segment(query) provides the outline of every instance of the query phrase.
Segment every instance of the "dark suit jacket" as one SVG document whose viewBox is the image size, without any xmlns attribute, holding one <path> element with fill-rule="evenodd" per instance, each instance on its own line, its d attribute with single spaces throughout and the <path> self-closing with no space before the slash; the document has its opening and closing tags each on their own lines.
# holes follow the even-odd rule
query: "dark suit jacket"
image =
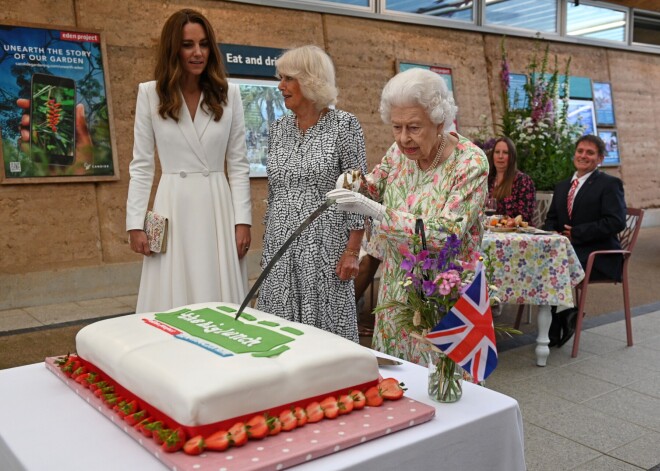
<svg viewBox="0 0 660 471">
<path fill-rule="evenodd" d="M 567 208 L 567 198 L 571 183 L 571 178 L 560 182 L 556 186 L 544 226 L 545 230 L 562 232 L 565 224 L 571 226 L 572 244 L 584 269 L 585 268 L 589 254 L 597 250 L 621 249 L 617 234 L 625 228 L 626 208 L 622 181 L 596 169 L 578 191 L 573 204 L 572 218 L 569 219 Z M 595 259 L 592 279 L 603 278 L 621 281 L 622 257 L 618 256 L 599 256 Z"/>
</svg>

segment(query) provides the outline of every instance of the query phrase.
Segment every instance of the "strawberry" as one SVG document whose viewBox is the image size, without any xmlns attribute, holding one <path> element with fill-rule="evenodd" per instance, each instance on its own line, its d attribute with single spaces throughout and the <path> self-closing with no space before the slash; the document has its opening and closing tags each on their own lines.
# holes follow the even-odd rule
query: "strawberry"
<svg viewBox="0 0 660 471">
<path fill-rule="evenodd" d="M 191 455 L 199 455 L 204 451 L 205 447 L 205 443 L 202 435 L 198 435 L 188 440 L 183 446 L 183 449 L 186 454 Z"/>
<path fill-rule="evenodd" d="M 137 400 L 133 400 L 129 402 L 123 400 L 122 403 L 118 405 L 118 413 L 122 418 L 128 415 L 130 415 L 136 412 L 138 408 Z"/>
<path fill-rule="evenodd" d="M 287 431 L 294 430 L 297 426 L 297 419 L 294 414 L 292 409 L 287 409 L 280 412 L 279 419 L 282 424 L 282 430 Z"/>
<path fill-rule="evenodd" d="M 151 433 L 147 434 L 144 429 L 145 426 L 151 423 L 152 423 L 153 419 L 150 417 L 145 417 L 145 418 L 137 422 L 134 426 L 135 429 L 139 432 L 146 436 L 151 436 Z M 128 421 L 131 416 L 127 416 L 126 420 Z"/>
<path fill-rule="evenodd" d="M 372 386 L 365 392 L 366 402 L 366 406 L 376 407 L 380 406 L 383 402 L 383 397 L 381 396 L 379 388 L 376 386 Z"/>
<path fill-rule="evenodd" d="M 82 385 L 82 386 L 87 387 L 89 384 L 87 380 L 90 375 L 90 373 L 85 373 L 75 377 L 75 381 Z"/>
<path fill-rule="evenodd" d="M 308 418 L 308 423 L 314 423 L 318 422 L 324 418 L 324 412 L 319 402 L 315 401 L 307 405 L 306 409 L 306 413 Z"/>
<path fill-rule="evenodd" d="M 179 451 L 183 447 L 186 442 L 186 437 L 185 433 L 181 427 L 171 431 L 169 435 L 165 436 L 163 441 L 162 448 L 164 451 L 169 453 Z"/>
<path fill-rule="evenodd" d="M 154 440 L 158 445 L 162 445 L 168 437 L 172 434 L 173 430 L 168 428 L 157 428 L 159 429 L 154 429 L 152 432 L 152 437 Z"/>
<path fill-rule="evenodd" d="M 99 381 L 90 385 L 89 389 L 94 392 L 99 389 L 101 389 L 109 386 L 109 384 L 105 381 Z"/>
<path fill-rule="evenodd" d="M 99 374 L 94 372 L 90 372 L 80 376 L 75 380 L 80 383 L 83 387 L 90 389 L 91 389 L 91 386 L 97 382 L 99 377 Z"/>
<path fill-rule="evenodd" d="M 278 417 L 272 416 L 268 416 L 267 421 L 267 422 L 269 430 L 268 436 L 272 436 L 276 435 L 280 433 L 282 429 L 282 424 Z"/>
<path fill-rule="evenodd" d="M 352 397 L 353 401 L 354 409 L 357 410 L 363 409 L 366 403 L 366 398 L 363 392 L 359 390 L 355 390 L 351 391 L 350 396 Z"/>
<path fill-rule="evenodd" d="M 130 425 L 133 426 L 140 422 L 146 418 L 147 413 L 145 410 L 141 410 L 124 416 L 124 420 Z"/>
<path fill-rule="evenodd" d="M 102 395 L 102 399 L 107 407 L 109 408 L 113 408 L 116 404 L 122 402 L 123 398 L 114 393 L 110 393 Z"/>
<path fill-rule="evenodd" d="M 246 427 L 243 422 L 238 422 L 229 429 L 230 441 L 231 445 L 238 447 L 245 445 L 247 443 L 248 437 Z"/>
<path fill-rule="evenodd" d="M 77 370 L 80 366 L 80 362 L 74 358 L 69 362 L 61 369 L 66 376 L 71 377 L 73 372 Z"/>
<path fill-rule="evenodd" d="M 61 368 L 67 364 L 67 363 L 72 362 L 74 357 L 69 353 L 65 356 L 58 357 L 55 361 L 54 360 L 55 365 Z"/>
<path fill-rule="evenodd" d="M 267 422 L 266 417 L 262 415 L 256 415 L 249 420 L 246 424 L 247 432 L 249 439 L 254 439 L 258 440 L 263 438 L 268 435 L 269 429 Z"/>
<path fill-rule="evenodd" d="M 337 417 L 339 413 L 339 407 L 336 399 L 332 396 L 329 396 L 321 401 L 320 406 L 324 413 L 324 416 L 329 419 L 333 419 Z"/>
<path fill-rule="evenodd" d="M 101 387 L 96 389 L 94 393 L 97 397 L 102 398 L 104 395 L 109 394 L 114 392 L 114 387 L 110 385 L 110 386 Z"/>
<path fill-rule="evenodd" d="M 80 366 L 74 370 L 73 371 L 71 375 L 71 378 L 75 379 L 81 375 L 87 373 L 87 368 L 83 366 Z"/>
<path fill-rule="evenodd" d="M 293 413 L 297 420 L 297 427 L 301 427 L 305 425 L 308 421 L 308 418 L 305 410 L 301 407 L 295 407 L 293 411 Z"/>
<path fill-rule="evenodd" d="M 399 383 L 397 379 L 392 378 L 388 378 L 381 381 L 378 386 L 381 395 L 384 399 L 393 400 L 397 400 L 401 398 L 406 390 L 403 386 L 406 386 L 402 383 Z"/>
<path fill-rule="evenodd" d="M 350 413 L 354 407 L 354 403 L 353 398 L 348 394 L 339 396 L 337 403 L 338 405 L 338 411 L 339 415 L 344 415 Z"/>
<path fill-rule="evenodd" d="M 205 446 L 207 450 L 218 451 L 224 451 L 229 447 L 230 443 L 230 439 L 229 432 L 222 430 L 214 433 L 209 436 L 205 439 Z"/>
<path fill-rule="evenodd" d="M 162 429 L 164 425 L 162 421 L 154 421 L 156 422 L 151 422 L 143 425 L 141 430 L 143 434 L 147 437 L 153 437 L 155 440 L 155 432 Z"/>
</svg>

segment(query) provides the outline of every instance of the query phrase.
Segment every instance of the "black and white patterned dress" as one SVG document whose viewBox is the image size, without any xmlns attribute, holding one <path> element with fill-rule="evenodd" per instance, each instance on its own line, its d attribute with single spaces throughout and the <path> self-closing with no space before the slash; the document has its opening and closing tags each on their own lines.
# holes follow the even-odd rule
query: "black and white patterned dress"
<svg viewBox="0 0 660 471">
<path fill-rule="evenodd" d="M 334 188 L 338 176 L 348 169 L 360 169 L 366 173 L 366 156 L 363 133 L 358 120 L 350 113 L 331 109 L 303 134 L 298 130 L 294 115 L 287 115 L 271 125 L 269 132 L 269 148 L 267 165 L 268 185 L 268 206 L 265 217 L 264 249 L 261 264 L 263 268 L 300 224 L 325 201 L 325 194 Z M 338 261 L 346 247 L 350 231 L 364 228 L 364 216 L 342 212 L 331 207 L 302 232 L 276 264 L 261 287 L 257 304 L 258 309 L 291 320 L 314 326 L 358 342 L 357 321 L 353 281 L 341 281 L 335 272 Z"/>
</svg>

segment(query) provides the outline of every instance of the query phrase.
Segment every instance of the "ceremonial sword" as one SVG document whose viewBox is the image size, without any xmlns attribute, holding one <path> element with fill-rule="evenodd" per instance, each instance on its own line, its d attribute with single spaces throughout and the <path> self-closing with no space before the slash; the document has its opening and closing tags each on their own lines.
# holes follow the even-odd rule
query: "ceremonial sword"
<svg viewBox="0 0 660 471">
<path fill-rule="evenodd" d="M 277 262 L 292 243 L 302 232 L 305 229 L 326 210 L 336 203 L 336 200 L 332 199 L 327 199 L 326 201 L 301 223 L 301 224 L 285 242 L 282 246 L 276 253 L 264 269 L 261 274 L 252 287 L 241 305 L 234 319 L 237 320 L 264 280 L 272 268 Z"/>
</svg>

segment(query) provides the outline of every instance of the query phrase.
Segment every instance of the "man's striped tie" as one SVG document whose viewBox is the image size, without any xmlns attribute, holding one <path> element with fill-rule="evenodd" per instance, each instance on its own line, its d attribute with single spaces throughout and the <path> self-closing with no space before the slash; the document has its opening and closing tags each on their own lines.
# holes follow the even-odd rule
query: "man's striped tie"
<svg viewBox="0 0 660 471">
<path fill-rule="evenodd" d="M 577 178 L 572 181 L 570 190 L 569 190 L 567 202 L 567 207 L 569 218 L 573 217 L 572 216 L 572 212 L 574 199 L 578 184 L 579 184 L 579 180 Z"/>
</svg>

